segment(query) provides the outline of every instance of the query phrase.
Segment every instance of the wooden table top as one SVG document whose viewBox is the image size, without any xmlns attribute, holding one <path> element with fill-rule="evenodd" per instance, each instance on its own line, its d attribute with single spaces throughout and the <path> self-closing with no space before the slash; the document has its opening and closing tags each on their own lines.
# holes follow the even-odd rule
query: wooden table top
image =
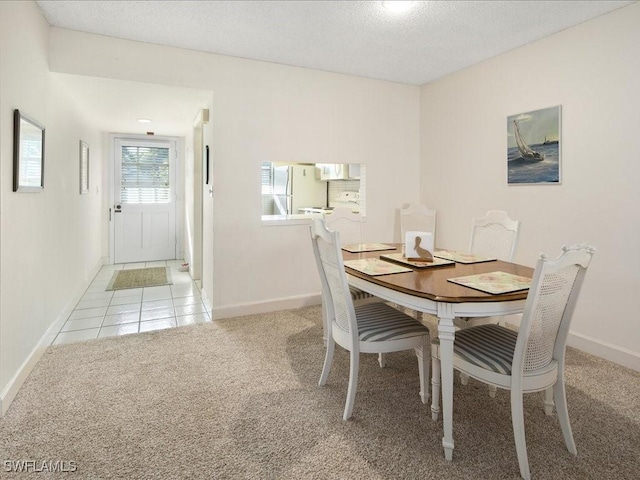
<svg viewBox="0 0 640 480">
<path fill-rule="evenodd" d="M 479 263 L 469 264 L 456 263 L 452 265 L 431 268 L 415 269 L 411 272 L 373 276 L 367 275 L 351 268 L 345 267 L 348 274 L 400 292 L 441 302 L 454 303 L 479 302 L 490 302 L 516 300 L 521 300 L 527 298 L 528 290 L 505 294 L 490 294 L 446 281 L 450 278 L 500 271 L 529 278 L 533 277 L 534 269 L 529 267 L 498 260 Z M 397 250 L 391 250 L 356 253 L 342 251 L 344 260 L 368 258 L 379 258 L 381 254 L 396 253 L 401 251 L 401 244 L 385 243 L 387 245 L 394 246 Z"/>
</svg>

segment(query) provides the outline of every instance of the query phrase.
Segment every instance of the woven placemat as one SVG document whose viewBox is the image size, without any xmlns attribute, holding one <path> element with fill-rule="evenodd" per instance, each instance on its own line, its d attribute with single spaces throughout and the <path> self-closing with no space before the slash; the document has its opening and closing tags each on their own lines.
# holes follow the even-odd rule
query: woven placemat
<svg viewBox="0 0 640 480">
<path fill-rule="evenodd" d="M 115 272 L 111 280 L 106 289 L 107 291 L 112 290 L 117 290 L 167 285 L 172 284 L 170 272 L 166 267 L 148 267 L 150 268 L 120 270 Z"/>
</svg>

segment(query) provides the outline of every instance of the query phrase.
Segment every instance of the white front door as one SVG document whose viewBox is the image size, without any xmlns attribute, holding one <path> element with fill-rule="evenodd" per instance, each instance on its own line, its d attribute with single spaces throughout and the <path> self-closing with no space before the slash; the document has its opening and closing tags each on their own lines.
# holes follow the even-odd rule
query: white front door
<svg viewBox="0 0 640 480">
<path fill-rule="evenodd" d="M 114 183 L 114 262 L 120 263 L 176 259 L 176 236 L 175 219 L 176 215 L 175 160 L 176 144 L 171 141 L 156 141 L 148 140 L 140 141 L 118 138 L 115 142 Z"/>
</svg>

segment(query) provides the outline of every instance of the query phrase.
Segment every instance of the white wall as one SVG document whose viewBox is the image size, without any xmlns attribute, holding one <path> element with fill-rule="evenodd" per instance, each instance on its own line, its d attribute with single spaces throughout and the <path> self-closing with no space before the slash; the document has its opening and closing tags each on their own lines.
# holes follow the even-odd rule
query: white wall
<svg viewBox="0 0 640 480">
<path fill-rule="evenodd" d="M 307 226 L 264 227 L 261 223 L 260 166 L 262 161 L 364 163 L 367 167 L 367 235 L 382 242 L 396 239 L 396 210 L 401 204 L 419 198 L 419 88 L 379 81 L 122 40 L 52 27 L 50 67 L 53 71 L 191 87 L 212 90 L 211 121 L 204 129 L 205 143 L 210 145 L 214 186 L 213 199 L 205 196 L 203 291 L 213 304 L 215 316 L 296 305 L 318 300 L 320 286 L 312 254 Z"/>
<path fill-rule="evenodd" d="M 523 224 L 516 261 L 533 266 L 540 251 L 556 257 L 562 244 L 587 241 L 599 249 L 586 279 L 572 325 L 572 344 L 640 370 L 640 331 L 635 301 L 640 289 L 639 208 L 640 204 L 638 130 L 640 121 L 640 4 L 635 4 L 495 58 L 422 87 L 421 92 L 422 201 L 438 211 L 438 242 L 451 248 L 468 249 L 471 219 L 491 209 L 504 209 Z M 506 186 L 506 116 L 562 104 L 562 186 Z"/>
<path fill-rule="evenodd" d="M 102 144 L 99 134 L 86 128 L 82 111 L 76 110 L 56 75 L 50 74 L 48 67 L 48 50 L 49 28 L 33 2 L 0 2 L 0 11 L 0 300 L 0 409 L 4 412 L 30 368 L 47 344 L 47 331 L 58 321 L 62 321 L 102 260 L 102 225 L 100 217 Z M 13 156 L 13 112 L 14 108 L 46 126 L 45 150 L 44 191 L 40 193 L 13 193 L 12 188 Z M 91 151 L 90 192 L 86 195 L 79 195 L 79 143 L 81 139 L 89 143 Z"/>
</svg>

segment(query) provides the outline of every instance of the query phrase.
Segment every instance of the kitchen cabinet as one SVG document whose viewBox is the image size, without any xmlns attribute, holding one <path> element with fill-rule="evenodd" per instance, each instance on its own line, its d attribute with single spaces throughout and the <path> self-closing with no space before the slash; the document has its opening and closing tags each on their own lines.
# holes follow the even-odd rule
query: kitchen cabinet
<svg viewBox="0 0 640 480">
<path fill-rule="evenodd" d="M 320 179 L 324 181 L 325 180 L 343 180 L 348 179 L 349 172 L 348 169 L 348 164 L 316 164 L 320 169 Z"/>
</svg>

